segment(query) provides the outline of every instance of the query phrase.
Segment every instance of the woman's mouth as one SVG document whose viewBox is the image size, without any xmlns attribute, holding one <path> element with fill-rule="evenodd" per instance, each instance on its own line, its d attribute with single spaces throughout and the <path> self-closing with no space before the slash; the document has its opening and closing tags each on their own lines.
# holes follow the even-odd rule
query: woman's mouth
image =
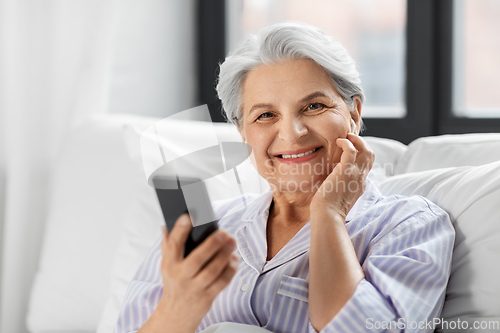
<svg viewBox="0 0 500 333">
<path fill-rule="evenodd" d="M 288 163 L 301 163 L 309 160 L 315 157 L 317 152 L 321 147 L 317 147 L 307 151 L 296 154 L 279 154 L 275 155 L 281 162 Z"/>
</svg>

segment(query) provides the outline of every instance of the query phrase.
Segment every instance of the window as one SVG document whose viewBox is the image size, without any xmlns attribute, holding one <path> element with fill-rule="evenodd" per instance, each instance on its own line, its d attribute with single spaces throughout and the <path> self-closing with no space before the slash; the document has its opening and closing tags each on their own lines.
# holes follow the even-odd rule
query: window
<svg viewBox="0 0 500 333">
<path fill-rule="evenodd" d="M 309 0 L 198 0 L 198 52 L 200 80 L 199 93 L 201 103 L 209 103 L 215 95 L 214 86 L 217 64 L 224 60 L 225 54 L 243 34 L 257 31 L 266 25 L 285 20 L 298 20 L 318 26 L 340 41 L 357 62 L 367 97 L 362 113 L 367 130 L 364 134 L 395 139 L 407 144 L 419 137 L 452 133 L 500 132 L 500 93 L 498 79 L 500 75 L 500 41 L 498 32 L 500 27 L 500 0 Z M 224 121 L 219 110 L 221 104 L 211 108 L 213 121 Z"/>
<path fill-rule="evenodd" d="M 481 118 L 500 117 L 500 90 L 498 80 L 500 76 L 500 28 L 500 0 L 455 0 L 454 4 L 453 57 L 453 113 L 458 116 L 474 118 Z"/>
</svg>

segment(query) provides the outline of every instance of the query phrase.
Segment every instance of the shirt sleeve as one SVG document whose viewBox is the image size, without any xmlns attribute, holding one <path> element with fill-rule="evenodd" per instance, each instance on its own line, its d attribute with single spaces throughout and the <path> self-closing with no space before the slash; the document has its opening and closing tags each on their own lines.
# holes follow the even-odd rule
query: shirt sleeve
<svg viewBox="0 0 500 333">
<path fill-rule="evenodd" d="M 162 236 L 155 243 L 143 262 L 129 285 L 115 328 L 114 333 L 131 333 L 139 330 L 151 315 L 157 306 L 162 296 L 163 290 L 163 284 L 160 270 L 161 264 L 161 244 Z"/>
<path fill-rule="evenodd" d="M 368 247 L 368 254 L 362 264 L 365 277 L 357 286 L 353 295 L 344 306 L 321 331 L 321 333 L 346 332 L 434 332 L 433 319 L 439 316 L 442 308 L 451 265 L 451 258 L 455 233 L 447 213 L 435 205 L 422 198 L 426 203 L 429 209 L 408 215 L 402 222 L 390 223 L 390 231 Z M 309 321 L 309 333 L 317 333 Z"/>
</svg>

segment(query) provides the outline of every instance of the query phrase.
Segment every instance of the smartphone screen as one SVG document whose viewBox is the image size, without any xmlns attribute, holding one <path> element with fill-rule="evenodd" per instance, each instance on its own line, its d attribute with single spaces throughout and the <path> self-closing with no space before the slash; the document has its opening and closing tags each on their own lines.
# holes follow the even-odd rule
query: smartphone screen
<svg viewBox="0 0 500 333">
<path fill-rule="evenodd" d="M 213 232 L 218 228 L 213 212 L 206 188 L 203 182 L 199 179 L 191 177 L 187 178 L 183 177 L 181 182 L 178 177 L 160 176 L 154 176 L 153 182 L 165 221 L 168 232 L 171 232 L 178 217 L 184 213 L 188 212 L 191 216 L 192 222 L 201 219 L 208 220 L 208 222 L 194 226 L 186 242 L 185 253 L 185 257 L 209 236 Z M 180 184 L 185 185 L 196 184 L 196 191 L 191 191 L 189 196 L 190 200 L 189 211 L 183 191 Z"/>
</svg>

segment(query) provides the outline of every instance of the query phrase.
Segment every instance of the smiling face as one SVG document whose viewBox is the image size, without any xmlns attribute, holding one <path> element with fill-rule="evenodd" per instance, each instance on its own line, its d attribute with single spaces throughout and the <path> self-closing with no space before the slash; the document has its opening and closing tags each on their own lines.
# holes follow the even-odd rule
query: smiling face
<svg viewBox="0 0 500 333">
<path fill-rule="evenodd" d="M 240 130 L 243 140 L 251 146 L 255 165 L 260 175 L 267 179 L 271 186 L 282 191 L 310 191 L 318 182 L 322 182 L 333 169 L 333 163 L 339 163 L 342 151 L 336 144 L 336 138 L 345 138 L 351 127 L 351 118 L 355 121 L 357 130 L 359 126 L 361 103 L 359 98 L 355 97 L 355 111 L 350 111 L 343 99 L 338 93 L 329 75 L 312 60 L 298 59 L 285 61 L 271 65 L 262 65 L 250 71 L 244 81 L 242 88 L 242 102 L 243 116 L 241 121 Z"/>
</svg>

